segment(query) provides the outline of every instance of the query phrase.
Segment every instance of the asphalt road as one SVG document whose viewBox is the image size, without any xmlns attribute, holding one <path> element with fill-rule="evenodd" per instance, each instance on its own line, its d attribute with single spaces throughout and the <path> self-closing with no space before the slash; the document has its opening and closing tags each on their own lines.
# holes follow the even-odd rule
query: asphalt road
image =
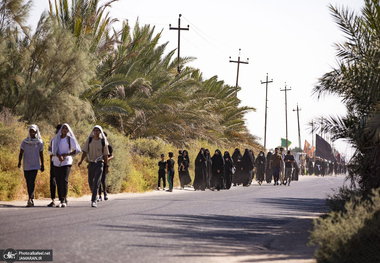
<svg viewBox="0 0 380 263">
<path fill-rule="evenodd" d="M 326 211 L 325 200 L 326 194 L 343 184 L 344 176 L 326 177 L 305 176 L 288 186 L 276 186 L 264 183 L 262 187 L 256 183 L 249 187 L 233 187 L 229 190 L 217 191 L 194 191 L 190 188 L 183 190 L 174 189 L 173 193 L 158 191 L 142 194 L 124 194 L 110 195 L 110 200 L 99 203 L 97 208 L 90 207 L 89 196 L 77 199 L 69 198 L 69 206 L 65 208 L 50 208 L 46 206 L 50 200 L 36 200 L 34 209 L 24 207 L 27 202 L 0 202 L 0 249 L 53 249 L 53 262 L 215 262 L 313 262 L 313 248 L 306 245 L 313 218 Z"/>
</svg>

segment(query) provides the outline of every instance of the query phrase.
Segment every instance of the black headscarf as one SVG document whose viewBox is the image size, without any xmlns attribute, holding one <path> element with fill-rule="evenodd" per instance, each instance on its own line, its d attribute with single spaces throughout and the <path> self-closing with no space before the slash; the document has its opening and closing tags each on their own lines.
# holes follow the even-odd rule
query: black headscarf
<svg viewBox="0 0 380 263">
<path fill-rule="evenodd" d="M 243 156 L 242 155 L 239 149 L 237 148 L 236 148 L 232 156 L 233 161 L 236 165 L 238 159 L 242 159 Z"/>
<path fill-rule="evenodd" d="M 256 161 L 256 166 L 263 165 L 264 167 L 266 164 L 266 160 L 265 155 L 263 151 L 260 151 L 259 155 L 257 157 L 255 163 Z M 262 161 L 262 164 L 261 163 Z"/>
<path fill-rule="evenodd" d="M 228 164 L 228 169 L 232 169 L 232 168 L 234 165 L 233 159 L 231 157 L 228 151 L 225 151 L 224 154 L 223 158 L 225 162 L 226 167 Z M 228 161 L 225 160 L 228 158 Z"/>
<path fill-rule="evenodd" d="M 205 149 L 203 148 L 201 148 L 197 156 L 195 162 L 195 166 L 197 167 L 201 167 L 199 166 L 203 167 L 207 165 L 206 162 L 206 158 Z"/>
<path fill-rule="evenodd" d="M 224 166 L 225 164 L 224 159 L 219 149 L 218 149 L 214 152 L 218 152 L 218 154 L 214 154 L 212 158 L 212 162 L 213 172 L 217 170 L 221 170 L 219 171 L 224 172 Z"/>
</svg>

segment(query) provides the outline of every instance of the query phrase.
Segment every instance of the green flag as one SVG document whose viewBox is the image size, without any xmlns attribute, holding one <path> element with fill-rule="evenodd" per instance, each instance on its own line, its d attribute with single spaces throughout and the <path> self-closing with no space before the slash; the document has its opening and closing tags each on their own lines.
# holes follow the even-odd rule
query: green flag
<svg viewBox="0 0 380 263">
<path fill-rule="evenodd" d="M 282 138 L 281 139 L 281 147 L 287 147 L 286 144 L 286 139 Z M 288 148 L 292 143 L 292 142 L 288 140 Z"/>
</svg>

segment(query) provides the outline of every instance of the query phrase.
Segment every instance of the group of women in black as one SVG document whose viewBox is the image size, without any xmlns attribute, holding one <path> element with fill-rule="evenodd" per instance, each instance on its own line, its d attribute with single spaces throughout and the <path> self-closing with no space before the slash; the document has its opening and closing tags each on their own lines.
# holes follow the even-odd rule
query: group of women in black
<svg viewBox="0 0 380 263">
<path fill-rule="evenodd" d="M 236 186 L 237 185 L 249 186 L 252 182 L 254 174 L 253 170 L 255 166 L 255 157 L 252 151 L 246 149 L 243 156 L 238 148 L 233 152 L 232 158 L 228 151 L 225 151 L 223 155 L 218 148 L 214 153 L 212 157 L 208 149 L 201 148 L 195 160 L 195 175 L 193 184 L 194 190 L 199 190 L 203 191 L 207 188 L 213 190 L 230 189 L 232 185 Z M 182 183 L 181 175 L 180 174 L 181 187 L 185 187 Z M 191 180 L 189 175 L 186 180 Z"/>
</svg>

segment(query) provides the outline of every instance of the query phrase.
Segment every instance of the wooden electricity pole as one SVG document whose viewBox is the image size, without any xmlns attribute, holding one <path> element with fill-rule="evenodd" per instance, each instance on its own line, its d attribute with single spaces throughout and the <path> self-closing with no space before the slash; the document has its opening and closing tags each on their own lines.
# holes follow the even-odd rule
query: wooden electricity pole
<svg viewBox="0 0 380 263">
<path fill-rule="evenodd" d="M 235 63 L 239 64 L 237 66 L 237 72 L 236 85 L 236 89 L 238 88 L 238 84 L 239 72 L 239 68 L 240 64 L 249 64 L 248 62 L 249 58 L 247 58 L 247 61 L 241 61 L 240 58 L 240 54 L 241 50 L 239 47 L 239 53 L 238 60 L 236 61 L 231 60 L 231 57 L 228 58 L 230 58 L 229 62 Z M 237 96 L 237 92 L 236 90 L 236 94 Z"/>
<path fill-rule="evenodd" d="M 297 104 L 297 109 L 293 109 L 293 111 L 297 111 L 298 128 L 298 130 L 299 144 L 299 148 L 302 149 L 301 147 L 301 143 L 300 128 L 299 115 L 299 111 L 303 110 L 298 107 L 298 102 Z"/>
<path fill-rule="evenodd" d="M 261 84 L 266 84 L 266 91 L 265 108 L 265 123 L 264 140 L 264 150 L 266 153 L 266 141 L 267 125 L 267 107 L 268 109 L 267 105 L 268 99 L 267 100 L 268 94 L 268 84 L 273 82 L 273 79 L 269 81 L 268 80 L 268 72 L 266 76 L 266 80 L 265 82 L 261 81 Z"/>
<path fill-rule="evenodd" d="M 169 29 L 172 30 L 178 30 L 178 67 L 177 69 L 179 75 L 180 72 L 180 31 L 183 30 L 189 30 L 189 25 L 187 25 L 187 28 L 181 28 L 181 16 L 183 15 L 179 14 L 178 23 L 178 28 L 173 27 L 172 28 L 170 23 L 169 25 Z"/>
<path fill-rule="evenodd" d="M 285 113 L 286 129 L 286 150 L 288 150 L 288 131 L 287 116 L 287 91 L 290 91 L 291 89 L 292 88 L 287 88 L 286 83 L 285 84 L 285 88 L 281 90 L 280 88 L 280 91 L 285 91 Z"/>
</svg>

